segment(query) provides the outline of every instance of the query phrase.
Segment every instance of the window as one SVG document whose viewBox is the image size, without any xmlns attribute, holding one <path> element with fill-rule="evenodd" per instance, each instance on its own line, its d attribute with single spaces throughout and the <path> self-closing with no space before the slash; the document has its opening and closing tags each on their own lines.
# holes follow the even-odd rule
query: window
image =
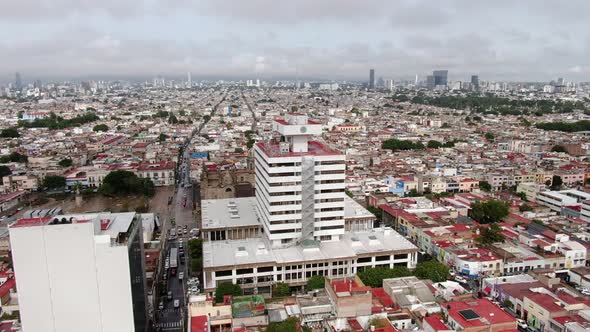
<svg viewBox="0 0 590 332">
<path fill-rule="evenodd" d="M 362 257 L 357 259 L 357 263 L 368 263 L 372 261 L 371 258 L 372 257 Z"/>
<path fill-rule="evenodd" d="M 271 272 L 273 271 L 273 267 L 271 266 L 268 266 L 264 267 L 258 267 L 257 270 L 259 272 Z"/>
<path fill-rule="evenodd" d="M 248 268 L 244 269 L 238 269 L 237 272 L 238 276 L 240 274 L 249 274 L 253 273 L 253 268 Z"/>
<path fill-rule="evenodd" d="M 216 277 L 232 276 L 230 275 L 232 275 L 232 270 L 224 270 L 220 271 L 216 271 L 215 273 Z"/>
</svg>

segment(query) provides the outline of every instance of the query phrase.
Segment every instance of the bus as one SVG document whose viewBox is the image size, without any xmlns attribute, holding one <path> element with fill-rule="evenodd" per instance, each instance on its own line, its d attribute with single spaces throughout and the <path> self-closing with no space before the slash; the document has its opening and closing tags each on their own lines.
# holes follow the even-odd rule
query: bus
<svg viewBox="0 0 590 332">
<path fill-rule="evenodd" d="M 178 249 L 176 248 L 171 248 L 170 251 L 170 255 L 169 260 L 170 262 L 169 267 L 171 276 L 175 276 L 177 271 L 178 265 Z"/>
</svg>

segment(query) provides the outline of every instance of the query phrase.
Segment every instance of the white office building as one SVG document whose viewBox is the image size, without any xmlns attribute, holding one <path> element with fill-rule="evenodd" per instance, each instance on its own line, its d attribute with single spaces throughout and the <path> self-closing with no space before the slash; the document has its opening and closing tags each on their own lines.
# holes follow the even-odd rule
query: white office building
<svg viewBox="0 0 590 332">
<path fill-rule="evenodd" d="M 148 326 L 142 224 L 140 216 L 134 212 L 126 213 L 103 213 L 68 215 L 51 217 L 20 219 L 9 228 L 14 267 L 18 281 L 17 286 L 23 331 L 65 332 L 112 332 L 147 331 Z"/>
<path fill-rule="evenodd" d="M 322 133 L 322 125 L 309 120 L 306 115 L 292 114 L 284 120 L 275 120 L 273 128 L 280 136 L 272 141 L 258 142 L 253 149 L 256 177 L 256 192 L 255 203 L 250 203 L 248 198 L 238 198 L 216 203 L 204 200 L 202 212 L 203 230 L 207 235 L 207 240 L 203 245 L 203 290 L 211 294 L 220 283 L 231 282 L 240 285 L 246 293 L 268 293 L 276 282 L 285 282 L 294 287 L 305 285 L 307 279 L 315 275 L 337 278 L 353 276 L 368 267 L 388 267 L 401 266 L 415 268 L 418 248 L 391 228 L 373 228 L 374 216 L 360 205 L 350 200 L 345 193 L 345 155 L 311 138 Z M 248 205 L 255 204 L 254 214 Z"/>
<path fill-rule="evenodd" d="M 312 136 L 321 134 L 322 128 L 321 124 L 309 121 L 306 115 L 289 115 L 286 120 L 274 120 L 273 129 L 282 135 L 279 142 L 257 142 L 254 152 L 256 172 L 257 207 L 265 231 L 274 248 L 307 240 L 339 240 L 344 233 L 345 155 L 329 148 L 320 142 L 310 140 Z"/>
</svg>

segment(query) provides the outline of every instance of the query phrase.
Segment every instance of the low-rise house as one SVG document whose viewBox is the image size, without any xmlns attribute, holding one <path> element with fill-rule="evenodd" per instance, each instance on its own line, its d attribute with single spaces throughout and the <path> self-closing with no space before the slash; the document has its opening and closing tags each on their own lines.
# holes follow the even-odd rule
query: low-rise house
<svg viewBox="0 0 590 332">
<path fill-rule="evenodd" d="M 481 299 L 476 299 L 465 301 L 448 302 L 442 304 L 442 309 L 448 318 L 448 326 L 455 330 L 460 330 L 468 332 L 474 332 L 487 331 L 496 332 L 516 329 L 516 319 L 486 298 Z"/>
</svg>

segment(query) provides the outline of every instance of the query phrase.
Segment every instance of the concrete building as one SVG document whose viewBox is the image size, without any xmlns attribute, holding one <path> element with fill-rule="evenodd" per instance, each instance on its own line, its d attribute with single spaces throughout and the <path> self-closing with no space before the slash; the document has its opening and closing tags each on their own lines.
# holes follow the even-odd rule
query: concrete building
<svg viewBox="0 0 590 332">
<path fill-rule="evenodd" d="M 322 131 L 321 124 L 308 120 L 307 115 L 291 114 L 284 120 L 275 120 L 272 128 L 282 136 L 280 142 L 263 142 L 257 143 L 254 150 L 256 171 L 257 207 L 265 232 L 274 247 L 290 245 L 308 240 L 328 240 L 337 241 L 344 233 L 345 155 L 326 146 L 320 142 L 309 140 L 315 135 L 320 135 Z"/>
<path fill-rule="evenodd" d="M 24 331 L 65 331 L 112 332 L 147 331 L 148 326 L 142 226 L 141 221 L 134 212 L 126 213 L 108 213 L 65 215 L 52 217 L 21 219 L 9 227 L 14 267 L 18 280 L 19 306 Z"/>
</svg>

